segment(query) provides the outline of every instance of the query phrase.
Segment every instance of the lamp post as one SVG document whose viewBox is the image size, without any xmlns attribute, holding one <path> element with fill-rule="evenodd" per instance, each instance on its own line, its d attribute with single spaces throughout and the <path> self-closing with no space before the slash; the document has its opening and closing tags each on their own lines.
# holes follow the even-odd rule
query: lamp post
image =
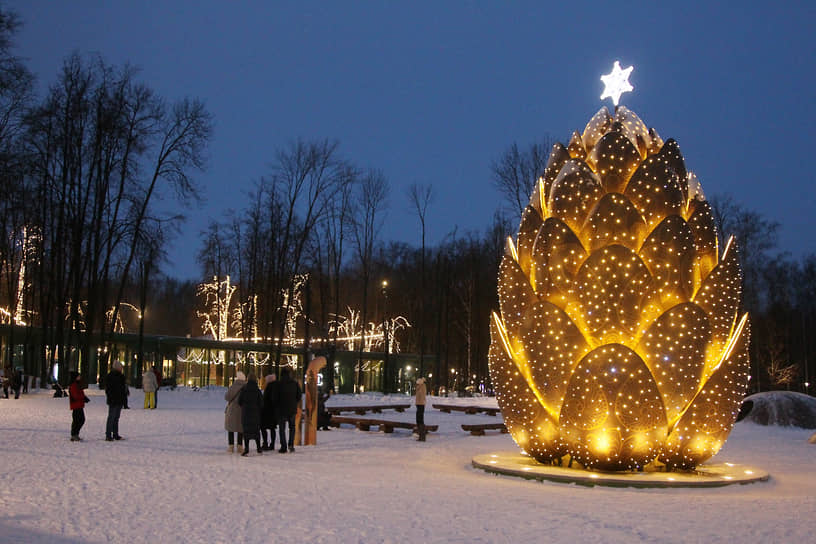
<svg viewBox="0 0 816 544">
<path fill-rule="evenodd" d="M 384 279 L 381 284 L 383 299 L 383 323 L 384 345 L 384 371 L 383 369 L 384 380 L 383 393 L 391 393 L 391 383 L 389 373 L 389 325 L 387 309 L 387 293 L 388 281 Z"/>
</svg>

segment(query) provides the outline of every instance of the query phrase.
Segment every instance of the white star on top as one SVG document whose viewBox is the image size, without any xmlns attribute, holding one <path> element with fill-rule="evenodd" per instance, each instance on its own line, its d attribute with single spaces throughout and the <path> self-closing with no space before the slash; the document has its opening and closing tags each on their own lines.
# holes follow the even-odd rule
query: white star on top
<svg viewBox="0 0 816 544">
<path fill-rule="evenodd" d="M 612 98 L 614 105 L 617 106 L 621 95 L 625 92 L 631 92 L 633 88 L 628 79 L 633 69 L 633 65 L 625 69 L 621 69 L 619 62 L 615 60 L 611 74 L 601 76 L 601 80 L 605 86 L 604 92 L 600 97 L 602 100 L 608 97 Z"/>
</svg>

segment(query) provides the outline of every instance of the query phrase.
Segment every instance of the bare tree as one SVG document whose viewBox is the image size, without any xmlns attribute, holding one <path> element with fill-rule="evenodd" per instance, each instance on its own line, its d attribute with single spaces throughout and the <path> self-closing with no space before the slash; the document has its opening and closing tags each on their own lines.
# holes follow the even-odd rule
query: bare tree
<svg viewBox="0 0 816 544">
<path fill-rule="evenodd" d="M 331 326 L 332 320 L 329 315 L 339 315 L 341 304 L 341 274 L 346 255 L 348 237 L 352 235 L 353 221 L 353 193 L 360 174 L 356 168 L 347 165 L 341 174 L 336 197 L 328 201 L 314 244 L 314 267 L 317 271 L 316 280 L 319 299 L 318 318 L 324 343 L 329 345 L 329 360 L 337 343 L 338 328 Z M 326 374 L 325 379 L 330 384 L 334 383 L 334 364 L 328 364 L 325 370 Z"/>
<path fill-rule="evenodd" d="M 137 364 L 132 377 L 136 380 L 145 369 L 143 346 L 149 286 L 151 276 L 156 270 L 163 255 L 164 235 L 160 223 L 156 222 L 144 230 L 138 242 L 137 259 L 139 271 L 139 323 L 137 357 Z"/>
<path fill-rule="evenodd" d="M 160 182 L 168 184 L 180 201 L 198 198 L 198 190 L 191 176 L 192 170 L 203 170 L 205 161 L 205 150 L 213 131 L 212 117 L 201 101 L 185 98 L 173 105 L 169 112 L 161 108 L 157 112 L 156 135 L 159 142 L 156 152 L 151 175 L 141 194 L 141 198 L 132 215 L 130 252 L 124 265 L 116 302 L 121 301 L 131 265 L 134 259 L 137 246 L 135 242 L 140 235 L 148 215 L 153 196 L 158 190 Z"/>
<path fill-rule="evenodd" d="M 31 179 L 39 237 L 39 282 L 43 290 L 40 300 L 40 323 L 52 338 L 48 342 L 52 359 L 68 363 L 60 366 L 63 375 L 74 362 L 61 354 L 65 327 L 71 334 L 105 329 L 105 311 L 112 306 L 111 328 L 118 322 L 116 314 L 134 280 L 131 270 L 138 257 L 140 241 L 155 220 L 169 227 L 181 217 L 175 214 L 155 215 L 153 203 L 158 195 L 173 190 L 183 201 L 198 195 L 190 173 L 203 167 L 204 149 L 212 132 L 211 118 L 200 101 L 185 99 L 170 107 L 146 85 L 136 82 L 136 70 L 129 66 L 117 69 L 97 57 L 86 60 L 75 53 L 67 58 L 57 80 L 42 103 L 26 117 L 26 148 L 32 159 Z M 82 333 L 82 361 L 89 361 L 89 338 Z M 69 308 L 67 320 L 63 318 L 64 308 Z M 84 373 L 89 370 L 85 364 L 79 369 Z"/>
<path fill-rule="evenodd" d="M 420 310 L 420 315 L 417 321 L 419 336 L 420 359 L 419 364 L 419 371 L 421 376 L 424 376 L 425 325 L 426 327 L 425 316 L 426 266 L 426 217 L 428 205 L 432 202 L 434 196 L 431 184 L 426 186 L 417 184 L 412 184 L 408 189 L 408 196 L 410 203 L 420 222 L 421 234 L 420 273 L 420 294 L 419 298 Z"/>
<path fill-rule="evenodd" d="M 269 199 L 270 219 L 270 234 L 274 237 L 270 242 L 274 250 L 271 260 L 270 287 L 267 291 L 267 296 L 276 297 L 266 307 L 278 312 L 278 337 L 275 361 L 276 367 L 280 365 L 281 351 L 286 321 L 283 317 L 289 314 L 288 301 L 293 300 L 294 278 L 301 270 L 304 259 L 304 253 L 315 233 L 316 226 L 323 215 L 329 202 L 335 197 L 345 175 L 346 165 L 338 156 L 338 142 L 326 140 L 309 142 L 299 140 L 276 152 L 271 180 L 266 186 Z M 281 288 L 288 289 L 288 297 L 280 297 Z"/>
<path fill-rule="evenodd" d="M 733 235 L 737 242 L 744 279 L 743 284 L 743 306 L 752 311 L 758 309 L 761 288 L 760 279 L 764 262 L 768 260 L 768 253 L 777 246 L 779 223 L 769 220 L 756 211 L 747 209 L 728 195 L 717 195 L 710 200 L 720 239 L 720 247 L 723 248 L 729 237 Z"/>
<path fill-rule="evenodd" d="M 515 142 L 496 160 L 491 163 L 492 184 L 502 195 L 515 217 L 520 217 L 530 198 L 534 185 L 545 170 L 547 164 L 548 156 L 553 144 L 551 140 L 547 135 L 541 143 L 533 143 L 525 150 L 520 150 Z"/>
<path fill-rule="evenodd" d="M 14 37 L 21 25 L 18 17 L 15 12 L 0 8 L 0 152 L 8 152 L 10 146 L 21 132 L 23 115 L 30 104 L 32 97 L 32 90 L 33 76 L 19 57 L 13 54 L 14 42 Z"/>
<path fill-rule="evenodd" d="M 260 309 L 258 304 L 259 298 L 263 293 L 265 272 L 268 268 L 270 251 L 268 242 L 270 237 L 266 227 L 266 219 L 268 212 L 264 206 L 264 195 L 263 182 L 259 182 L 249 194 L 249 206 L 243 214 L 243 221 L 234 220 L 233 231 L 244 241 L 238 245 L 240 299 L 243 305 L 251 306 L 251 311 L 241 311 L 241 327 L 245 340 L 257 337 L 260 332 L 260 326 L 258 314 Z M 247 331 L 252 331 L 251 336 L 247 337 Z"/>
<path fill-rule="evenodd" d="M 765 355 L 765 368 L 772 386 L 780 387 L 783 386 L 789 388 L 797 376 L 798 372 L 798 367 L 794 364 L 788 364 L 788 360 L 784 343 L 782 339 L 779 335 L 774 335 L 769 343 L 765 345 L 764 349 Z"/>
<path fill-rule="evenodd" d="M 362 314 L 361 322 L 366 325 L 368 318 L 368 299 L 369 287 L 372 269 L 372 259 L 376 237 L 381 228 L 389 189 L 389 184 L 383 173 L 377 170 L 370 170 L 360 179 L 357 203 L 357 214 L 354 231 L 355 245 L 362 275 L 363 283 L 361 308 Z M 362 356 L 365 343 L 365 327 L 363 327 L 358 356 L 358 367 L 356 375 L 356 387 L 358 392 L 361 384 L 363 363 Z"/>
<path fill-rule="evenodd" d="M 211 221 L 206 231 L 201 233 L 203 238 L 203 246 L 198 255 L 198 260 L 204 274 L 208 278 L 215 276 L 220 278 L 234 273 L 238 259 L 229 228 L 216 221 Z"/>
</svg>

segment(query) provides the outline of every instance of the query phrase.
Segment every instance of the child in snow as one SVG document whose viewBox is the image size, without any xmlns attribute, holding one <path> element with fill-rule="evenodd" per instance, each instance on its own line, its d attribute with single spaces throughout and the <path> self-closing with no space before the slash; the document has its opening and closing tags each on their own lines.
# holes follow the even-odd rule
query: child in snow
<svg viewBox="0 0 816 544">
<path fill-rule="evenodd" d="M 85 421 L 84 406 L 90 399 L 84 394 L 85 387 L 79 372 L 71 371 L 70 374 L 71 383 L 69 387 L 69 406 L 72 412 L 71 441 L 81 441 L 79 434 L 81 429 Z"/>
</svg>

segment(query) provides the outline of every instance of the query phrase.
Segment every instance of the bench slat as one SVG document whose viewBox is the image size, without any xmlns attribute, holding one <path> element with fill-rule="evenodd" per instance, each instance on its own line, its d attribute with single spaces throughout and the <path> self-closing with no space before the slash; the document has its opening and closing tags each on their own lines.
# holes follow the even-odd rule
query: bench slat
<svg viewBox="0 0 816 544">
<path fill-rule="evenodd" d="M 349 416 L 335 416 L 333 415 L 331 419 L 331 425 L 337 427 L 344 423 L 354 425 L 360 430 L 369 431 L 371 426 L 376 426 L 385 433 L 392 433 L 394 428 L 402 428 L 416 431 L 416 424 L 409 422 L 402 422 L 368 418 L 360 418 Z M 425 425 L 427 431 L 434 432 L 438 430 L 438 425 Z"/>
<path fill-rule="evenodd" d="M 500 412 L 500 408 L 466 405 L 444 404 L 432 404 L 432 407 L 445 413 L 449 413 L 452 411 L 461 411 L 470 414 L 474 414 L 482 412 L 488 415 L 495 416 Z"/>
<path fill-rule="evenodd" d="M 363 416 L 367 412 L 381 413 L 384 410 L 392 409 L 402 413 L 412 405 L 408 404 L 393 404 L 389 405 L 385 404 L 383 405 L 366 405 L 344 406 L 334 406 L 326 407 L 327 412 L 331 414 L 340 414 L 344 412 L 353 412 Z"/>
<path fill-rule="evenodd" d="M 461 425 L 462 429 L 471 433 L 471 435 L 478 436 L 484 435 L 486 430 L 499 430 L 503 433 L 507 433 L 508 431 L 504 423 L 491 423 L 487 424 L 476 424 L 472 425 L 464 424 Z"/>
</svg>

